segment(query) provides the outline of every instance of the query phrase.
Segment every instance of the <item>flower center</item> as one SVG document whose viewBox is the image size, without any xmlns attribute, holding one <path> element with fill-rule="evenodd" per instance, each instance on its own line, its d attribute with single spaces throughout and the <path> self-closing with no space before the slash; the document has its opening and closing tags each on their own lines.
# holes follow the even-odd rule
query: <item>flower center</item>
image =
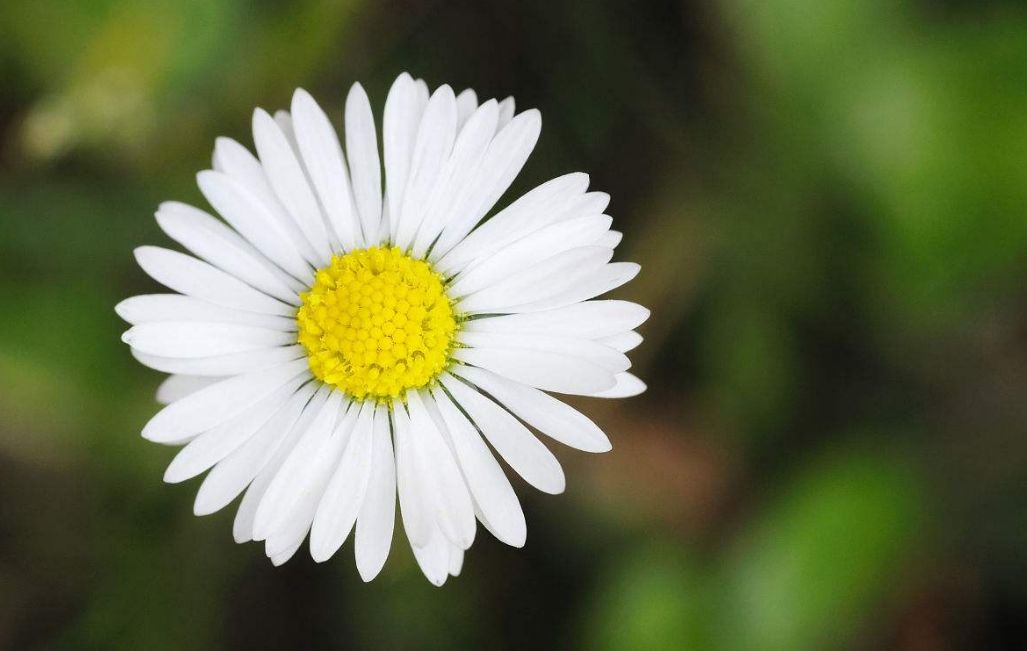
<svg viewBox="0 0 1027 651">
<path fill-rule="evenodd" d="M 398 248 L 371 247 L 333 256 L 329 265 L 317 271 L 313 287 L 301 294 L 302 304 L 297 313 L 298 341 L 307 350 L 311 372 L 324 382 L 335 386 L 357 399 L 396 399 L 408 389 L 425 387 L 446 368 L 458 323 L 449 297 L 445 294 L 442 279 L 427 262 L 409 257 Z"/>
</svg>

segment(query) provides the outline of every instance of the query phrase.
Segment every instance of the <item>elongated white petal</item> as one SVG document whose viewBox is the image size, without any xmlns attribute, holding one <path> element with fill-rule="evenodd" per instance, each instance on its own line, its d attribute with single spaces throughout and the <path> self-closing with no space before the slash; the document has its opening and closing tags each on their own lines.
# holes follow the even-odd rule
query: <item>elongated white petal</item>
<svg viewBox="0 0 1027 651">
<path fill-rule="evenodd" d="M 604 192 L 592 191 L 584 194 L 580 197 L 574 200 L 568 207 L 566 211 L 559 216 L 559 220 L 571 219 L 586 215 L 602 214 L 607 208 L 610 201 L 610 195 Z"/>
<path fill-rule="evenodd" d="M 209 469 L 243 444 L 259 430 L 289 398 L 294 393 L 302 380 L 298 378 L 280 388 L 258 403 L 250 410 L 233 419 L 199 435 L 182 448 L 167 468 L 163 478 L 166 483 L 177 483 L 192 478 Z"/>
<path fill-rule="evenodd" d="M 148 367 L 162 372 L 209 377 L 225 377 L 273 367 L 280 364 L 305 357 L 305 350 L 298 345 L 262 349 L 209 357 L 195 358 L 165 357 L 147 354 L 132 348 L 132 355 L 141 363 Z"/>
<path fill-rule="evenodd" d="M 365 402 L 360 408 L 353 432 L 319 503 L 312 524 L 310 538 L 311 557 L 317 562 L 327 560 L 341 547 L 355 523 L 364 499 L 371 473 L 373 421 L 375 410 L 373 404 Z"/>
<path fill-rule="evenodd" d="M 457 124 L 458 129 L 462 128 L 467 122 L 470 117 L 478 107 L 477 95 L 473 89 L 468 88 L 462 91 L 456 98 L 458 123 Z"/>
<path fill-rule="evenodd" d="M 424 546 L 412 545 L 412 550 L 419 567 L 430 582 L 437 587 L 441 587 L 449 577 L 449 544 L 439 527 L 435 526 L 430 535 L 428 542 Z"/>
<path fill-rule="evenodd" d="M 250 244 L 221 222 L 203 211 L 178 202 L 166 202 L 161 204 L 156 214 L 156 220 L 164 232 L 198 257 L 266 294 L 288 304 L 299 305 L 298 292 L 302 286 L 267 260 Z"/>
<path fill-rule="evenodd" d="M 229 173 L 208 170 L 200 172 L 197 176 L 198 186 L 211 206 L 238 232 L 274 263 L 302 282 L 306 282 L 312 275 L 311 267 L 307 260 L 313 254 L 304 250 L 304 242 L 292 231 L 293 225 L 269 188 L 266 196 L 252 183 L 248 183 Z M 256 166 L 255 174 L 260 174 L 259 182 L 266 184 L 262 170 L 254 157 L 237 144 L 231 149 L 252 160 L 246 162 Z"/>
<path fill-rule="evenodd" d="M 454 143 L 452 153 L 446 161 L 431 192 L 428 196 L 424 208 L 424 217 L 417 232 L 413 248 L 414 256 L 423 258 L 442 230 L 454 217 L 457 203 L 470 189 L 471 184 L 475 181 L 478 168 L 494 135 L 498 109 L 495 100 L 489 100 L 473 113 Z"/>
<path fill-rule="evenodd" d="M 166 405 L 181 399 L 215 383 L 224 378 L 214 377 L 200 377 L 195 375 L 181 374 L 174 374 L 165 379 L 158 387 L 156 391 L 156 401 Z"/>
<path fill-rule="evenodd" d="M 383 144 L 387 205 L 390 216 L 390 225 L 393 229 L 396 216 L 402 215 L 402 206 L 419 125 L 424 109 L 420 101 L 417 85 L 408 73 L 402 73 L 394 82 L 389 92 L 385 105 L 383 123 Z"/>
<path fill-rule="evenodd" d="M 588 452 L 606 452 L 612 447 L 607 437 L 598 426 L 578 411 L 563 402 L 529 386 L 508 380 L 486 370 L 467 366 L 457 366 L 453 373 L 471 382 L 494 397 L 502 406 L 537 430 L 566 445 Z"/>
<path fill-rule="evenodd" d="M 134 326 L 123 334 L 122 340 L 140 352 L 162 357 L 201 358 L 258 350 L 289 344 L 295 341 L 294 333 L 233 324 L 192 322 L 157 322 Z"/>
<path fill-rule="evenodd" d="M 473 231 L 437 262 L 436 268 L 444 274 L 452 275 L 472 261 L 487 258 L 507 245 L 535 231 L 564 214 L 569 206 L 586 191 L 589 180 L 588 174 L 572 173 L 551 180 L 538 186 L 513 202 Z"/>
<path fill-rule="evenodd" d="M 600 366 L 612 374 L 630 369 L 630 361 L 625 355 L 602 343 L 578 338 L 548 335 L 535 333 L 525 334 L 478 332 L 460 332 L 457 336 L 458 342 L 475 349 L 507 349 L 556 354 L 584 359 Z"/>
<path fill-rule="evenodd" d="M 358 83 L 352 86 L 346 101 L 345 114 L 345 128 L 346 150 L 351 176 L 353 193 L 366 245 L 376 244 L 382 215 L 381 170 L 375 125 L 369 101 L 363 87 Z"/>
<path fill-rule="evenodd" d="M 312 422 L 316 419 L 324 408 L 330 391 L 326 384 L 322 386 L 302 409 L 300 417 L 288 432 L 283 432 L 279 441 L 270 443 L 272 450 L 270 457 L 248 487 L 238 509 L 233 525 L 233 538 L 238 543 L 255 540 L 254 521 L 257 509 L 267 491 L 270 484 L 299 441 L 308 431 Z"/>
<path fill-rule="evenodd" d="M 294 314 L 295 308 L 268 296 L 209 264 L 187 255 L 159 247 L 143 246 L 135 250 L 136 259 L 141 268 L 156 281 L 177 292 L 226 307 L 245 311 L 286 316 Z"/>
<path fill-rule="evenodd" d="M 451 451 L 439 430 L 436 421 L 430 416 L 421 393 L 411 390 L 407 394 L 415 445 L 422 461 L 425 475 L 434 485 L 433 493 L 436 497 L 434 508 L 435 520 L 448 540 L 462 549 L 468 548 L 473 541 L 475 530 L 475 519 L 471 498 Z M 431 400 L 430 394 L 425 393 L 426 399 Z"/>
<path fill-rule="evenodd" d="M 449 565 L 448 573 L 455 577 L 461 574 L 464 558 L 464 550 L 462 550 L 457 547 L 451 546 L 450 548 Z"/>
<path fill-rule="evenodd" d="M 431 97 L 420 121 L 410 163 L 409 174 L 404 192 L 401 213 L 391 215 L 391 229 L 395 243 L 405 250 L 413 243 L 414 237 L 425 215 L 425 202 L 436 187 L 440 173 L 451 153 L 456 135 L 457 119 L 455 98 L 452 89 L 444 84 Z"/>
<path fill-rule="evenodd" d="M 254 141 L 265 173 L 278 199 L 295 222 L 306 241 L 315 252 L 317 266 L 324 266 L 331 258 L 330 242 L 325 223 L 320 207 L 304 171 L 289 140 L 274 119 L 263 110 L 257 109 L 253 115 L 253 127 Z"/>
<path fill-rule="evenodd" d="M 596 243 L 598 245 L 610 248 L 616 248 L 622 240 L 623 236 L 622 232 L 614 230 L 610 230 L 601 237 Z"/>
<path fill-rule="evenodd" d="M 351 436 L 358 408 L 350 408 L 327 439 L 322 441 L 312 457 L 304 459 L 302 475 L 289 477 L 288 483 L 293 491 L 293 500 L 267 532 L 265 543 L 265 552 L 268 557 L 274 559 L 285 552 L 294 553 L 296 541 L 301 542 L 311 528 L 316 509 L 342 453 Z M 299 447 L 304 443 L 303 439 L 287 460 L 278 474 L 287 473 L 291 458 L 300 453 Z M 259 507 L 254 531 L 260 536 L 259 524 L 261 516 Z M 280 481 L 277 476 L 264 499 L 270 499 L 275 482 Z"/>
<path fill-rule="evenodd" d="M 274 566 L 278 567 L 282 565 L 290 559 L 302 545 L 302 535 L 292 541 L 285 549 L 277 553 L 269 555 L 269 558 Z"/>
<path fill-rule="evenodd" d="M 506 98 L 499 103 L 500 112 L 499 119 L 497 126 L 497 130 L 503 129 L 506 125 L 510 123 L 513 118 L 515 111 L 515 100 L 512 96 Z"/>
<path fill-rule="evenodd" d="M 378 409 L 374 416 L 371 473 L 364 501 L 357 520 L 354 545 L 355 559 L 360 576 L 366 583 L 378 575 L 389 554 L 394 529 L 396 494 L 396 468 L 387 409 Z"/>
<path fill-rule="evenodd" d="M 487 259 L 466 269 L 448 289 L 453 296 L 464 296 L 499 282 L 517 272 L 531 267 L 555 255 L 571 249 L 592 245 L 608 228 L 613 219 L 604 215 L 594 215 L 556 223 L 519 240 Z"/>
<path fill-rule="evenodd" d="M 589 395 L 612 388 L 615 383 L 613 374 L 598 364 L 587 360 L 551 352 L 505 349 L 480 349 L 464 348 L 454 351 L 454 359 L 486 369 L 512 380 L 547 391 L 580 395 Z"/>
<path fill-rule="evenodd" d="M 460 407 L 468 414 L 491 445 L 524 480 L 539 490 L 551 494 L 559 494 L 565 489 L 565 477 L 558 461 L 546 447 L 522 424 L 508 412 L 481 394 L 449 374 L 442 376 L 442 383 Z"/>
<path fill-rule="evenodd" d="M 618 373 L 615 377 L 616 382 L 614 386 L 608 389 L 588 394 L 594 397 L 607 398 L 623 398 L 636 396 L 644 392 L 647 388 L 645 383 L 631 373 L 623 372 L 625 373 Z"/>
<path fill-rule="evenodd" d="M 579 303 L 554 310 L 489 317 L 470 320 L 463 325 L 466 332 L 482 332 L 534 334 L 545 334 L 592 339 L 600 339 L 613 336 L 633 329 L 645 322 L 650 313 L 648 309 L 630 302 L 617 300 L 599 300 Z"/>
<path fill-rule="evenodd" d="M 637 263 L 622 262 L 607 264 L 568 288 L 544 298 L 527 303 L 510 307 L 508 311 L 516 313 L 551 310 L 594 298 L 607 292 L 617 288 L 633 279 L 641 269 Z"/>
<path fill-rule="evenodd" d="M 296 320 L 288 316 L 261 314 L 228 308 L 195 298 L 178 294 L 152 294 L 132 297 L 124 300 L 115 307 L 117 314 L 132 325 L 147 323 L 173 321 L 185 322 L 189 321 L 217 323 L 228 323 L 279 330 L 288 332 L 296 330 Z"/>
<path fill-rule="evenodd" d="M 453 208 L 454 218 L 446 225 L 432 251 L 432 259 L 437 260 L 468 234 L 471 230 L 496 203 L 520 171 L 537 142 L 541 127 L 541 117 L 537 110 L 532 109 L 517 116 L 499 132 L 491 142 L 477 170 L 475 179 Z"/>
<path fill-rule="evenodd" d="M 295 151 L 299 149 L 296 142 L 294 124 L 292 116 L 288 111 L 279 109 L 275 111 L 273 118 L 276 125 L 282 132 L 290 146 Z"/>
<path fill-rule="evenodd" d="M 270 461 L 279 445 L 291 432 L 314 393 L 314 385 L 309 383 L 296 390 L 284 405 L 252 436 L 241 446 L 215 465 L 201 485 L 194 503 L 194 514 L 205 515 L 218 511 L 238 496 L 256 477 Z"/>
<path fill-rule="evenodd" d="M 360 229 L 354 209 L 348 170 L 338 136 L 328 117 L 312 97 L 302 89 L 297 89 L 294 93 L 291 106 L 297 143 L 306 170 L 312 181 L 336 240 L 348 251 L 358 246 L 357 235 Z"/>
<path fill-rule="evenodd" d="M 582 247 L 560 253 L 532 267 L 523 270 L 459 300 L 460 310 L 469 313 L 481 313 L 514 311 L 518 306 L 534 304 L 564 293 L 582 285 L 602 268 L 612 256 L 612 251 L 601 247 Z"/>
<path fill-rule="evenodd" d="M 627 352 L 639 346 L 643 341 L 643 337 L 636 332 L 632 331 L 622 333 L 602 338 L 600 342 L 621 352 Z"/>
<path fill-rule="evenodd" d="M 408 538 L 413 546 L 425 546 L 430 541 L 433 524 L 431 517 L 430 486 L 422 485 L 419 473 L 417 455 L 413 439 L 415 435 L 411 429 L 410 419 L 404 407 L 396 404 L 392 414 L 395 432 L 397 484 L 402 522 Z"/>
<path fill-rule="evenodd" d="M 279 468 L 258 507 L 254 522 L 254 538 L 264 540 L 278 533 L 281 527 L 288 524 L 291 514 L 303 499 L 308 485 L 313 479 L 313 468 L 321 464 L 338 462 L 338 457 L 333 459 L 328 452 L 333 438 L 342 439 L 348 438 L 353 418 L 348 402 L 339 391 L 333 391 L 318 415 L 312 422 L 284 463 Z"/>
<path fill-rule="evenodd" d="M 201 390 L 169 405 L 156 414 L 143 429 L 142 437 L 155 442 L 173 442 L 186 440 L 194 435 L 216 426 L 236 416 L 298 376 L 309 374 L 307 361 L 304 359 L 286 363 L 271 369 L 265 369 L 226 379 Z"/>
<path fill-rule="evenodd" d="M 526 523 L 518 498 L 503 471 L 475 428 L 452 402 L 444 391 L 436 389 L 431 392 L 453 446 L 462 472 L 475 501 L 488 523 L 489 528 L 499 540 L 516 547 L 523 546 L 526 536 Z"/>
</svg>

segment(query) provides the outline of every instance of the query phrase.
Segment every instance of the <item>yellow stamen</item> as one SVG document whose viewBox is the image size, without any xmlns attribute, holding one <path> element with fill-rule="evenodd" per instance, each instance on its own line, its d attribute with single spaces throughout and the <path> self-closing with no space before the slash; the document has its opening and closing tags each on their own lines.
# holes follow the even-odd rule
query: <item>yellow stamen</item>
<svg viewBox="0 0 1027 651">
<path fill-rule="evenodd" d="M 386 248 L 372 247 L 334 256 L 328 266 L 317 271 L 313 287 L 301 294 L 302 304 L 297 313 L 298 341 L 307 350 L 311 373 L 326 383 L 337 387 L 356 399 L 396 399 L 408 389 L 425 387 L 437 377 L 448 364 L 458 323 L 451 301 L 445 293 L 442 279 L 427 262 L 406 256 L 398 247 Z"/>
</svg>

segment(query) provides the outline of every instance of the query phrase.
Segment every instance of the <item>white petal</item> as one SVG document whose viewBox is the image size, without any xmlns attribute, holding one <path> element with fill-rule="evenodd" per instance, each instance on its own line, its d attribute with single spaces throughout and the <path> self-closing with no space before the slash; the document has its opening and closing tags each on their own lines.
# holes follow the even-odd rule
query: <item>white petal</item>
<svg viewBox="0 0 1027 651">
<path fill-rule="evenodd" d="M 428 544 L 434 524 L 432 522 L 430 486 L 423 484 L 413 438 L 416 434 L 411 431 L 411 422 L 405 408 L 397 403 L 393 411 L 393 417 L 395 432 L 397 484 L 402 522 L 406 533 L 412 545 L 423 546 Z"/>
<path fill-rule="evenodd" d="M 465 348 L 454 351 L 454 358 L 472 365 L 484 368 L 509 379 L 547 391 L 588 396 L 608 389 L 615 385 L 614 375 L 600 365 L 590 361 L 557 353 L 506 349 L 473 349 Z"/>
<path fill-rule="evenodd" d="M 565 477 L 558 461 L 546 447 L 522 424 L 508 412 L 475 390 L 450 375 L 446 374 L 442 378 L 442 383 L 459 406 L 468 414 L 491 445 L 524 480 L 539 490 L 551 494 L 560 494 L 565 488 Z"/>
<path fill-rule="evenodd" d="M 301 474 L 294 474 L 284 481 L 293 494 L 293 500 L 266 532 L 265 553 L 273 559 L 284 551 L 293 550 L 296 540 L 302 541 L 310 529 L 317 508 L 341 454 L 351 435 L 357 412 L 356 407 L 350 408 L 327 439 L 323 441 L 311 456 L 300 459 Z M 291 459 L 301 454 L 299 448 L 305 443 L 302 439 L 278 474 L 287 473 Z M 260 506 L 254 530 L 260 538 Z M 265 500 L 270 499 L 277 477 L 265 496 Z"/>
<path fill-rule="evenodd" d="M 402 73 L 392 84 L 385 102 L 385 114 L 382 125 L 382 137 L 385 160 L 385 183 L 390 234 L 395 238 L 396 224 L 403 217 L 403 204 L 411 172 L 410 166 L 413 159 L 418 130 L 427 103 L 421 103 L 420 87 L 408 73 Z"/>
<path fill-rule="evenodd" d="M 478 168 L 473 182 L 468 185 L 468 190 L 454 206 L 452 219 L 444 229 L 432 251 L 432 260 L 437 260 L 468 234 L 471 230 L 494 205 L 510 185 L 520 171 L 537 142 L 541 127 L 541 117 L 537 110 L 532 109 L 519 114 L 507 125 L 503 127 L 491 142 Z"/>
<path fill-rule="evenodd" d="M 282 110 L 276 110 L 273 117 L 275 124 L 282 132 L 285 135 L 290 146 L 295 150 L 297 149 L 294 126 L 292 116 L 288 111 Z"/>
<path fill-rule="evenodd" d="M 271 460 L 279 445 L 292 431 L 315 391 L 313 383 L 308 383 L 298 389 L 278 411 L 252 436 L 244 444 L 214 466 L 201 485 L 194 503 L 194 514 L 205 515 L 218 511 L 229 503 L 245 489 Z"/>
<path fill-rule="evenodd" d="M 364 501 L 357 520 L 354 547 L 356 564 L 361 577 L 366 583 L 378 575 L 388 556 L 393 536 L 396 496 L 396 469 L 387 410 L 383 408 L 376 411 L 374 419 L 372 454 L 372 471 Z"/>
<path fill-rule="evenodd" d="M 262 292 L 289 304 L 299 305 L 298 291 L 303 289 L 302 285 L 290 277 L 264 258 L 254 247 L 221 222 L 203 211 L 178 202 L 166 202 L 161 204 L 156 214 L 156 220 L 164 232 L 198 257 Z"/>
<path fill-rule="evenodd" d="M 424 546 L 412 545 L 413 552 L 418 565 L 428 580 L 437 587 L 441 587 L 449 577 L 449 544 L 439 527 L 435 526 L 430 535 L 428 542 Z"/>
<path fill-rule="evenodd" d="M 422 116 L 413 150 L 406 187 L 404 191 L 401 214 L 391 214 L 393 241 L 404 250 L 411 245 L 425 215 L 425 204 L 432 191 L 436 188 L 440 173 L 451 153 L 456 135 L 456 104 L 452 89 L 447 85 L 442 85 L 432 96 Z"/>
<path fill-rule="evenodd" d="M 455 577 L 460 575 L 462 568 L 464 557 L 464 551 L 455 546 L 450 546 L 449 551 L 449 567 L 448 572 L 450 575 Z"/>
<path fill-rule="evenodd" d="M 507 349 L 556 354 L 584 359 L 600 366 L 611 373 L 626 371 L 630 366 L 630 360 L 623 354 L 604 344 L 586 339 L 531 333 L 525 334 L 478 332 L 459 332 L 457 336 L 458 342 L 475 349 Z"/>
<path fill-rule="evenodd" d="M 224 377 L 198 377 L 194 375 L 174 374 L 165 379 L 158 387 L 156 391 L 156 401 L 166 405 L 181 399 L 213 384 L 219 381 Z"/>
<path fill-rule="evenodd" d="M 601 246 L 605 246 L 609 248 L 616 248 L 620 243 L 623 237 L 623 233 L 615 230 L 610 230 L 599 239 L 596 244 Z"/>
<path fill-rule="evenodd" d="M 306 91 L 298 88 L 294 93 L 291 106 L 297 142 L 307 172 L 310 176 L 335 236 L 346 251 L 357 247 L 360 228 L 354 209 L 348 171 L 338 136 L 329 119 L 322 109 Z"/>
<path fill-rule="evenodd" d="M 323 410 L 331 390 L 326 385 L 322 385 L 307 404 L 302 408 L 300 417 L 288 431 L 283 430 L 279 440 L 271 442 L 271 455 L 248 488 L 239 506 L 233 526 L 233 539 L 238 543 L 254 540 L 254 521 L 257 509 L 267 491 L 270 484 L 299 441 L 309 429 L 311 424 Z"/>
<path fill-rule="evenodd" d="M 435 520 L 448 540 L 463 549 L 470 547 L 475 535 L 475 518 L 469 492 L 450 449 L 439 430 L 436 421 L 431 417 L 424 404 L 424 398 L 419 392 L 411 390 L 407 395 L 414 441 L 426 476 L 433 486 Z M 430 400 L 430 394 L 423 394 Z"/>
<path fill-rule="evenodd" d="M 647 388 L 644 382 L 632 374 L 626 373 L 618 373 L 615 377 L 616 383 L 612 388 L 584 395 L 590 395 L 594 397 L 607 398 L 623 398 L 636 396 L 644 392 Z"/>
<path fill-rule="evenodd" d="M 560 308 L 546 311 L 507 315 L 475 319 L 465 322 L 464 327 L 465 332 L 485 332 L 530 334 L 534 333 L 593 339 L 600 339 L 620 334 L 633 329 L 644 323 L 650 314 L 649 310 L 637 304 L 618 300 L 599 300 L 578 303 Z"/>
<path fill-rule="evenodd" d="M 212 467 L 242 445 L 254 435 L 295 392 L 302 380 L 297 378 L 274 392 L 246 412 L 233 419 L 199 435 L 182 448 L 169 465 L 164 475 L 164 482 L 177 483 L 196 476 Z"/>
<path fill-rule="evenodd" d="M 560 219 L 569 219 L 585 215 L 601 214 L 605 211 L 609 204 L 610 200 L 610 194 L 603 192 L 594 191 L 586 193 L 571 203 L 566 212 L 561 215 Z"/>
<path fill-rule="evenodd" d="M 499 103 L 500 113 L 499 118 L 499 122 L 497 126 L 497 131 L 503 129 L 513 118 L 515 111 L 515 100 L 512 96 L 506 98 Z"/>
<path fill-rule="evenodd" d="M 191 297 L 178 294 L 152 294 L 132 297 L 124 300 L 115 307 L 117 314 L 132 325 L 146 323 L 170 321 L 189 321 L 219 323 L 228 323 L 273 329 L 290 332 L 296 330 L 296 319 L 287 316 L 269 315 L 231 309 Z"/>
<path fill-rule="evenodd" d="M 459 275 L 456 281 L 451 284 L 449 290 L 451 296 L 464 296 L 499 282 L 520 271 L 530 268 L 555 255 L 571 249 L 593 245 L 607 230 L 613 219 L 604 215 L 593 215 L 560 222 L 539 230 L 519 240 L 477 264 L 472 265 Z"/>
<path fill-rule="evenodd" d="M 403 72 L 394 82 L 389 92 L 385 105 L 383 123 L 383 148 L 386 179 L 387 206 L 390 217 L 390 225 L 402 211 L 402 205 L 419 124 L 425 107 L 421 103 L 417 85 L 408 73 Z"/>
<path fill-rule="evenodd" d="M 286 332 L 233 324 L 192 322 L 160 322 L 142 324 L 131 328 L 122 335 L 122 340 L 138 351 L 152 355 L 167 357 L 199 358 L 265 349 L 295 342 L 295 334 Z"/>
<path fill-rule="evenodd" d="M 457 375 L 466 379 L 494 397 L 500 404 L 529 425 L 563 444 L 588 452 L 606 452 L 612 447 L 606 435 L 588 418 L 570 406 L 534 388 L 508 380 L 483 369 L 459 365 L 452 371 Z"/>
<path fill-rule="evenodd" d="M 519 547 L 524 545 L 526 534 L 526 523 L 518 498 L 500 466 L 474 427 L 452 402 L 444 391 L 436 389 L 431 391 L 453 445 L 459 464 L 475 502 L 487 520 L 490 529 L 497 538 L 510 545 Z"/>
<path fill-rule="evenodd" d="M 318 562 L 326 561 L 341 547 L 354 525 L 363 503 L 371 471 L 374 403 L 366 402 L 361 405 L 354 429 L 315 512 L 310 537 L 311 557 Z"/>
<path fill-rule="evenodd" d="M 293 345 L 201 358 L 182 358 L 155 356 L 132 349 L 132 354 L 139 362 L 150 368 L 164 372 L 209 377 L 225 377 L 273 367 L 280 364 L 305 357 L 305 351 L 300 345 Z"/>
<path fill-rule="evenodd" d="M 583 173 L 572 173 L 548 181 L 526 193 L 477 228 L 437 262 L 436 268 L 444 274 L 452 275 L 474 260 L 485 259 L 509 244 L 556 220 L 588 188 L 589 176 Z"/>
<path fill-rule="evenodd" d="M 369 101 L 363 87 L 358 83 L 352 86 L 347 98 L 345 110 L 345 132 L 347 156 L 351 175 L 353 193 L 366 245 L 376 244 L 375 239 L 378 233 L 382 215 L 381 170 L 375 125 Z"/>
<path fill-rule="evenodd" d="M 154 442 L 170 442 L 186 440 L 194 435 L 216 426 L 236 416 L 296 377 L 309 374 L 307 360 L 301 359 L 270 369 L 265 369 L 223 380 L 171 404 L 160 411 L 147 423 L 142 432 L 143 437 Z"/>
<path fill-rule="evenodd" d="M 489 100 L 475 111 L 457 137 L 453 150 L 439 174 L 438 180 L 424 207 L 424 216 L 414 242 L 413 256 L 423 257 L 444 227 L 453 219 L 458 201 L 469 191 L 470 185 L 475 182 L 479 166 L 494 135 L 496 122 L 498 118 L 498 109 L 495 100 Z"/>
<path fill-rule="evenodd" d="M 295 312 L 295 308 L 270 297 L 256 290 L 237 279 L 205 262 L 184 254 L 159 247 L 143 246 L 135 249 L 135 256 L 141 268 L 156 281 L 177 292 L 229 308 L 258 313 L 291 316 Z"/>
<path fill-rule="evenodd" d="M 583 281 L 574 283 L 571 287 L 551 296 L 528 303 L 510 307 L 508 311 L 516 313 L 551 310 L 594 298 L 607 292 L 617 288 L 633 279 L 641 269 L 637 263 L 619 262 L 605 265 L 587 276 Z"/>
<path fill-rule="evenodd" d="M 284 528 L 289 528 L 290 520 L 306 497 L 317 472 L 325 463 L 334 464 L 338 460 L 327 453 L 334 440 L 347 438 L 353 418 L 347 409 L 349 405 L 340 392 L 333 391 L 318 415 L 311 423 L 278 471 L 260 502 L 254 520 L 254 537 L 260 541 L 275 536 L 281 539 Z"/>
<path fill-rule="evenodd" d="M 534 266 L 511 275 L 505 279 L 461 299 L 459 303 L 460 310 L 466 313 L 479 313 L 515 311 L 519 306 L 533 304 L 562 294 L 580 286 L 587 286 L 590 279 L 595 277 L 612 256 L 612 250 L 594 246 L 582 247 L 560 253 Z"/>
<path fill-rule="evenodd" d="M 621 352 L 627 352 L 639 346 L 643 341 L 643 337 L 636 332 L 632 331 L 622 333 L 602 338 L 598 341 Z"/>
<path fill-rule="evenodd" d="M 320 266 L 325 266 L 332 256 L 329 237 L 319 205 L 304 171 L 289 140 L 274 119 L 263 110 L 257 108 L 253 115 L 252 123 L 255 144 L 266 175 L 276 195 L 316 254 L 315 262 Z"/>
<path fill-rule="evenodd" d="M 302 544 L 303 537 L 301 536 L 291 542 L 288 547 L 277 553 L 268 556 L 275 567 L 279 567 L 289 560 L 296 552 Z"/>
<path fill-rule="evenodd" d="M 470 117 L 478 107 L 477 95 L 473 89 L 468 88 L 463 91 L 456 97 L 458 124 L 458 129 L 462 128 Z"/>
<path fill-rule="evenodd" d="M 242 146 L 227 139 L 218 139 L 215 156 L 217 160 L 226 161 L 217 171 L 201 171 L 197 176 L 198 186 L 210 204 L 229 224 L 268 258 L 296 278 L 305 282 L 311 277 L 311 268 L 307 260 L 313 257 L 313 253 L 269 186 L 259 161 Z"/>
</svg>

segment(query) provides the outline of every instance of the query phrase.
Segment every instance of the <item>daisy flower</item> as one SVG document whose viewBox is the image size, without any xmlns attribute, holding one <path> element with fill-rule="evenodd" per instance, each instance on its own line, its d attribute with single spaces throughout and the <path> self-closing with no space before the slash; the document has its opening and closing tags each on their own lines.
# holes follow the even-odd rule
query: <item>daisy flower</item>
<svg viewBox="0 0 1027 651">
<path fill-rule="evenodd" d="M 182 202 L 161 203 L 155 215 L 161 230 L 193 255 L 153 246 L 138 247 L 135 256 L 145 273 L 174 292 L 128 298 L 116 310 L 132 326 L 122 337 L 141 364 L 169 374 L 156 396 L 166 406 L 147 423 L 141 435 L 152 442 L 183 446 L 165 471 L 165 482 L 180 482 L 207 472 L 194 503 L 197 516 L 216 512 L 244 493 L 234 522 L 235 541 L 261 541 L 275 566 L 289 560 L 307 537 L 314 561 L 330 559 L 353 531 L 356 565 L 365 582 L 377 576 L 390 552 L 398 496 L 401 521 L 419 567 L 435 586 L 459 572 L 479 522 L 498 539 L 515 547 L 525 544 L 526 524 L 520 503 L 495 453 L 529 485 L 552 495 L 563 492 L 566 480 L 558 460 L 532 431 L 582 451 L 610 450 L 608 437 L 588 418 L 548 393 L 624 398 L 644 391 L 624 353 L 642 342 L 635 330 L 650 312 L 631 302 L 593 299 L 631 280 L 640 268 L 634 263 L 610 262 L 621 235 L 611 229 L 607 194 L 587 191 L 588 175 L 574 172 L 542 184 L 485 219 L 524 165 L 540 134 L 540 113 L 531 109 L 515 115 L 513 100 L 479 102 L 471 89 L 457 95 L 445 84 L 430 94 L 425 82 L 402 73 L 392 86 L 384 107 L 381 153 L 369 98 L 358 83 L 347 94 L 343 139 L 308 93 L 297 89 L 288 112 L 255 111 L 252 125 L 256 156 L 233 139 L 217 139 L 211 169 L 198 173 L 198 188 L 221 219 Z"/>
</svg>

